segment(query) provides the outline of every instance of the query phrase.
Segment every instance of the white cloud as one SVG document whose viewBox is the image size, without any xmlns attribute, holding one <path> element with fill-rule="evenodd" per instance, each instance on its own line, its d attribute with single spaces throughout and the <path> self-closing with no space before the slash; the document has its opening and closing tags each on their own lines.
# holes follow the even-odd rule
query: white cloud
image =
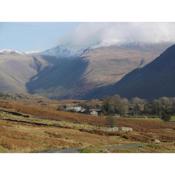
<svg viewBox="0 0 175 175">
<path fill-rule="evenodd" d="M 158 43 L 161 42 L 175 42 L 175 23 L 136 23 L 132 22 L 126 23 L 120 23 L 114 22 L 116 23 L 81 23 L 70 33 L 62 38 L 61 43 L 79 48 L 80 47 L 86 47 L 94 45 L 103 45 L 101 46 L 110 45 L 131 42 Z"/>
</svg>

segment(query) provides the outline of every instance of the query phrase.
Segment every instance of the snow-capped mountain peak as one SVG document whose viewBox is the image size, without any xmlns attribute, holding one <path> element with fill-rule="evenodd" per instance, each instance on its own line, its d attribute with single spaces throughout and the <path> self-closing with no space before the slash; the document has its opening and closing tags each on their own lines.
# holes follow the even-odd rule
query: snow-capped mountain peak
<svg viewBox="0 0 175 175">
<path fill-rule="evenodd" d="M 0 54 L 17 54 L 24 55 L 26 53 L 22 52 L 18 51 L 19 50 L 7 49 L 1 49 L 0 52 Z"/>
<path fill-rule="evenodd" d="M 77 57 L 81 55 L 84 51 L 84 49 L 78 49 L 71 47 L 62 46 L 59 46 L 52 48 L 45 51 L 40 54 L 44 55 L 55 56 L 55 57 L 60 58 L 68 58 Z"/>
</svg>

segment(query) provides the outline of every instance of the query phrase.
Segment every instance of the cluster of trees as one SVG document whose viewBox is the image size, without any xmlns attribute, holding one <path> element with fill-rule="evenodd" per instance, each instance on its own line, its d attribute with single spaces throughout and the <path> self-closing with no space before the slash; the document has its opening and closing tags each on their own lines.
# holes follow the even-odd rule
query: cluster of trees
<svg viewBox="0 0 175 175">
<path fill-rule="evenodd" d="M 163 97 L 150 101 L 149 101 L 136 97 L 129 100 L 125 98 L 122 98 L 118 95 L 114 95 L 116 96 L 109 97 L 103 100 L 102 109 L 103 113 L 109 115 L 113 115 L 118 114 L 122 116 L 139 116 L 143 115 L 150 116 L 159 116 L 162 120 L 167 121 L 169 121 L 170 120 L 172 115 L 175 114 L 175 98 Z"/>
</svg>

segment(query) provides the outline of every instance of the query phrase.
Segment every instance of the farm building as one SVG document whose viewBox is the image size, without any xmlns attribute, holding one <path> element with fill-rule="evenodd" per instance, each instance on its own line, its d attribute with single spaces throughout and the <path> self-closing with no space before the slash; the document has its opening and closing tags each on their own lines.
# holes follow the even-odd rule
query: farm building
<svg viewBox="0 0 175 175">
<path fill-rule="evenodd" d="M 90 109 L 89 112 L 90 116 L 91 115 L 97 116 L 100 115 L 102 111 L 100 110 L 102 109 Z"/>
<path fill-rule="evenodd" d="M 65 107 L 65 111 L 76 112 L 83 112 L 81 113 L 85 112 L 85 108 L 84 108 L 80 106 L 78 106 L 66 105 Z"/>
</svg>

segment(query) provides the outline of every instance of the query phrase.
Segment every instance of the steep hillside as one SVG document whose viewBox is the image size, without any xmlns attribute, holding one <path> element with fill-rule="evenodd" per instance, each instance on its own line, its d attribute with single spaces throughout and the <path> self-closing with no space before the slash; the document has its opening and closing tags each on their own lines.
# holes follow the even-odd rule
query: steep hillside
<svg viewBox="0 0 175 175">
<path fill-rule="evenodd" d="M 147 99 L 152 99 L 160 97 L 165 96 L 175 97 L 175 45 L 174 45 L 170 47 L 165 51 L 159 57 L 149 64 L 142 68 L 137 69 L 126 75 L 122 80 L 111 86 L 106 86 L 102 88 L 97 89 L 89 94 L 88 95 L 89 99 L 91 97 L 99 97 L 116 94 L 120 94 L 122 96 L 130 98 L 135 96 Z"/>
<path fill-rule="evenodd" d="M 48 56 L 48 52 L 41 58 L 49 62 L 49 66 L 42 70 L 27 83 L 27 87 L 30 93 L 35 93 L 53 98 L 84 98 L 86 94 L 94 89 L 117 82 L 124 76 L 128 73 L 136 68 L 141 67 L 148 63 L 158 56 L 162 52 L 170 45 L 170 43 L 158 44 L 146 44 L 140 45 L 132 43 L 132 44 L 117 46 L 104 47 L 84 50 L 79 56 L 75 55 L 70 57 L 63 58 L 63 52 L 61 52 L 61 56 L 59 55 L 56 57 Z M 60 51 L 60 47 L 57 52 L 54 47 L 53 52 L 49 49 L 49 53 L 59 53 Z M 68 50 L 62 48 L 61 51 L 65 50 L 67 56 Z"/>
<path fill-rule="evenodd" d="M 3 92 L 7 92 L 14 93 L 12 92 L 19 93 L 25 93 L 27 92 L 26 87 L 26 83 L 43 68 L 46 66 L 46 63 L 44 63 L 44 60 L 38 58 L 32 57 L 34 56 L 27 55 L 13 51 L 4 51 L 0 52 L 0 91 Z"/>
<path fill-rule="evenodd" d="M 86 69 L 88 64 L 87 61 L 79 57 L 78 58 L 68 59 L 59 59 L 52 57 L 53 58 L 50 57 L 54 63 L 55 64 L 50 65 L 44 69 L 31 79 L 27 84 L 27 88 L 30 93 L 35 93 L 46 96 L 52 98 L 73 98 L 77 94 L 81 93 L 81 90 L 86 90 L 82 87 L 86 84 L 84 79 L 83 78 L 83 74 Z M 48 57 L 44 57 L 42 58 L 48 59 Z"/>
<path fill-rule="evenodd" d="M 103 47 L 90 50 L 84 53 L 83 56 L 84 57 L 88 60 L 88 66 L 85 73 L 86 78 L 88 82 L 92 82 L 96 85 L 100 86 L 107 85 L 114 83 L 119 80 L 128 73 L 136 68 L 141 67 L 145 65 L 150 62 L 162 53 L 165 49 L 171 45 L 170 43 L 158 44 L 142 44 L 130 43 L 132 44 L 117 46 Z"/>
<path fill-rule="evenodd" d="M 157 44 L 138 44 L 132 43 L 127 45 L 103 47 L 99 48 L 89 48 L 76 51 L 61 47 L 56 47 L 48 50 L 42 53 L 26 54 L 15 51 L 5 50 L 0 52 L 0 92 L 21 93 L 28 93 L 37 94 L 52 98 L 75 98 L 80 99 L 88 96 L 89 92 L 102 87 L 107 86 L 119 81 L 127 74 L 136 68 L 140 68 L 149 63 L 167 48 L 171 43 Z M 97 93 L 91 97 L 97 97 Z"/>
</svg>

